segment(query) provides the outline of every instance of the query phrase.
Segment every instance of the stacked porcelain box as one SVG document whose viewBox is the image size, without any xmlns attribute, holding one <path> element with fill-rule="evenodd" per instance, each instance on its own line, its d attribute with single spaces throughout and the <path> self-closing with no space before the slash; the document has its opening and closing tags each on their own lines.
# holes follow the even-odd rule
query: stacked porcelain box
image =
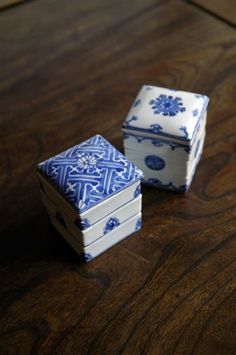
<svg viewBox="0 0 236 355">
<path fill-rule="evenodd" d="M 206 132 L 205 127 L 206 125 L 207 107 L 209 100 L 207 96 L 186 92 L 151 86 L 144 85 L 141 89 L 132 106 L 123 124 L 124 138 L 124 145 L 125 155 L 137 165 L 144 172 L 144 183 L 162 188 L 183 192 L 188 190 L 195 172 L 196 168 L 201 156 Z"/>
<path fill-rule="evenodd" d="M 140 180 L 143 176 L 142 172 L 131 162 L 99 134 L 90 139 L 63 152 L 39 164 L 37 170 L 40 181 L 42 200 L 49 214 L 52 223 L 60 233 L 77 252 L 84 261 L 89 261 L 132 233 L 140 229 L 141 225 L 141 199 Z"/>
</svg>

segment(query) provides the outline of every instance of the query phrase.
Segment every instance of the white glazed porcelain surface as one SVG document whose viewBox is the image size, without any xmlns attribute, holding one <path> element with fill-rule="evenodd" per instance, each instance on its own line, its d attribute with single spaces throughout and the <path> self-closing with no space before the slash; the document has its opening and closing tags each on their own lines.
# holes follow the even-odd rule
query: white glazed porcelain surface
<svg viewBox="0 0 236 355">
<path fill-rule="evenodd" d="M 201 131 L 199 130 L 193 145 L 190 150 L 186 147 L 178 146 L 174 145 L 170 149 L 170 145 L 162 144 L 162 143 L 154 145 L 152 143 L 152 138 L 145 139 L 144 141 L 137 143 L 136 137 L 130 136 L 124 140 L 124 151 L 126 156 L 130 159 L 135 162 L 139 157 L 143 160 L 144 156 L 152 155 L 160 157 L 165 163 L 168 162 L 168 165 L 172 164 L 174 171 L 179 170 L 191 170 L 192 165 L 197 157 L 198 153 L 200 147 L 202 142 L 205 138 L 205 127 L 202 127 Z"/>
<path fill-rule="evenodd" d="M 141 168 L 144 174 L 144 178 L 143 182 L 149 183 L 154 186 L 158 186 L 163 188 L 167 188 L 171 187 L 172 190 L 181 191 L 186 191 L 189 187 L 191 182 L 198 163 L 200 159 L 202 153 L 204 142 L 205 136 L 205 132 L 204 130 L 203 135 L 199 141 L 198 150 L 197 154 L 192 157 L 191 161 L 185 161 L 185 164 L 180 164 L 180 159 L 175 160 L 171 160 L 165 159 L 160 156 L 145 153 L 141 152 L 137 152 L 132 150 L 125 150 L 125 154 L 138 166 Z"/>
<path fill-rule="evenodd" d="M 108 234 L 86 247 L 82 247 L 78 241 L 59 223 L 57 219 L 50 215 L 50 219 L 53 225 L 64 238 L 79 255 L 83 261 L 87 262 L 91 260 L 113 246 L 133 233 L 141 228 L 141 213 L 139 213 L 128 220 L 112 231 Z"/>
<path fill-rule="evenodd" d="M 186 160 L 191 160 L 191 156 L 195 154 L 195 149 L 198 143 L 198 140 L 202 137 L 205 130 L 206 120 L 206 114 L 203 121 L 202 121 L 194 140 L 191 146 L 181 143 L 183 144 L 173 142 L 173 141 L 163 139 L 159 139 L 148 137 L 144 137 L 141 135 L 126 133 L 124 133 L 124 150 L 133 150 L 137 152 L 144 152 L 156 154 L 163 157 L 167 159 L 179 160 L 179 164 L 185 164 Z"/>
<path fill-rule="evenodd" d="M 183 175 L 188 176 L 189 172 L 191 171 L 193 166 L 201 151 L 205 138 L 205 130 L 200 138 L 197 140 L 193 150 L 190 155 L 186 153 L 185 159 L 179 157 L 180 150 L 175 151 L 167 157 L 161 155 L 158 149 L 154 150 L 150 152 L 141 151 L 137 151 L 132 149 L 125 149 L 125 153 L 128 158 L 133 161 L 141 168 L 142 167 L 144 174 L 145 179 L 145 173 L 147 169 L 157 172 L 159 176 L 172 174 L 170 176 L 177 175 Z M 148 164 L 148 157 L 150 157 L 149 160 L 150 162 Z M 156 164 L 154 163 L 156 158 Z M 154 160 L 152 163 L 152 159 Z"/>
<path fill-rule="evenodd" d="M 132 132 L 134 133 L 143 132 L 152 137 L 162 136 L 175 138 L 180 141 L 186 141 L 188 142 L 192 140 L 207 108 L 209 100 L 207 96 L 193 93 L 169 89 L 153 86 L 144 85 L 138 94 L 123 124 L 123 130 L 127 133 Z"/>
<path fill-rule="evenodd" d="M 110 214 L 90 227 L 82 231 L 62 212 L 58 208 L 44 193 L 41 193 L 43 203 L 50 215 L 54 216 L 64 227 L 72 235 L 84 246 L 87 246 L 104 235 L 109 233 L 127 220 L 141 211 L 141 206 L 142 198 L 141 194 L 130 202 L 125 205 L 114 211 Z"/>
<path fill-rule="evenodd" d="M 120 207 L 133 200 L 133 198 L 137 196 L 137 192 L 140 188 L 140 180 L 134 183 L 125 189 L 115 195 L 111 196 L 109 199 L 103 200 L 100 204 L 96 205 L 88 210 L 79 215 L 77 213 L 72 207 L 55 189 L 47 180 L 42 177 L 43 176 L 38 173 L 41 184 L 41 188 L 48 196 L 52 200 L 65 215 L 75 223 L 78 221 L 83 224 L 92 225 L 100 220 Z"/>
</svg>

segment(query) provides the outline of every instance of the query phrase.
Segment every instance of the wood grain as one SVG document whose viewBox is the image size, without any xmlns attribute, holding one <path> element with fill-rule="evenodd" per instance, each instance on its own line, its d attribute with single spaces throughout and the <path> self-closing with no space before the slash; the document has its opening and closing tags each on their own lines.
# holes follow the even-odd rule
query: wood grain
<svg viewBox="0 0 236 355">
<path fill-rule="evenodd" d="M 235 322 L 236 282 L 236 169 L 235 165 L 236 111 L 235 99 L 236 77 L 236 33 L 234 29 L 187 3 L 175 0 L 130 0 L 98 0 L 84 1 L 42 0 L 2 12 L 0 19 L 0 185 L 1 245 L 0 254 L 0 354 L 7 354 L 205 354 L 235 354 L 236 344 Z M 121 124 L 135 95 L 143 83 L 147 83 L 205 93 L 211 98 L 204 153 L 189 193 L 184 195 L 143 187 L 143 227 L 140 232 L 116 246 L 87 265 L 80 265 L 75 254 L 50 225 L 41 203 L 38 184 L 34 169 L 38 162 L 97 133 L 101 134 L 122 150 Z"/>
<path fill-rule="evenodd" d="M 0 0 L 0 10 L 3 9 L 7 8 L 8 7 L 22 3 L 28 0 Z"/>
<path fill-rule="evenodd" d="M 199 5 L 205 9 L 209 11 L 223 19 L 235 26 L 236 26 L 236 4 L 235 0 L 223 0 L 225 1 L 219 0 L 191 0 L 191 2 Z"/>
</svg>

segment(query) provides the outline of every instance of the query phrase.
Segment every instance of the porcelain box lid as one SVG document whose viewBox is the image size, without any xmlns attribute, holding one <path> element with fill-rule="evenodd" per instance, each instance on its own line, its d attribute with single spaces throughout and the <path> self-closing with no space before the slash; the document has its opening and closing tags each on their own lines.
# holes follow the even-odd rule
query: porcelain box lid
<svg viewBox="0 0 236 355">
<path fill-rule="evenodd" d="M 37 168 L 38 172 L 51 183 L 56 190 L 69 202 L 76 211 L 79 214 L 97 205 L 106 199 L 118 193 L 142 178 L 144 174 L 135 165 L 116 149 L 105 139 L 100 135 L 96 135 L 82 143 L 71 148 L 39 164 Z"/>
<path fill-rule="evenodd" d="M 207 96 L 183 91 L 174 90 L 153 86 L 143 85 L 136 98 L 122 126 L 124 132 L 136 134 L 141 134 L 146 136 L 155 137 L 159 136 L 167 139 L 188 142 L 188 144 L 193 140 L 202 119 L 207 108 L 209 100 Z"/>
</svg>

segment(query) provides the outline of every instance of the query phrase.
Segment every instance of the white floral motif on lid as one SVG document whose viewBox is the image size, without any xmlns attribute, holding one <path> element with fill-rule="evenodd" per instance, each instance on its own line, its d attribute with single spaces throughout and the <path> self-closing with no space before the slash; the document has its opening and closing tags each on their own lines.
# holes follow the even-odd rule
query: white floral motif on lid
<svg viewBox="0 0 236 355">
<path fill-rule="evenodd" d="M 78 168 L 82 170 L 83 171 L 87 170 L 92 169 L 92 170 L 96 168 L 96 165 L 98 161 L 98 157 L 95 155 L 87 153 L 77 154 L 78 158 L 77 163 Z"/>
</svg>

